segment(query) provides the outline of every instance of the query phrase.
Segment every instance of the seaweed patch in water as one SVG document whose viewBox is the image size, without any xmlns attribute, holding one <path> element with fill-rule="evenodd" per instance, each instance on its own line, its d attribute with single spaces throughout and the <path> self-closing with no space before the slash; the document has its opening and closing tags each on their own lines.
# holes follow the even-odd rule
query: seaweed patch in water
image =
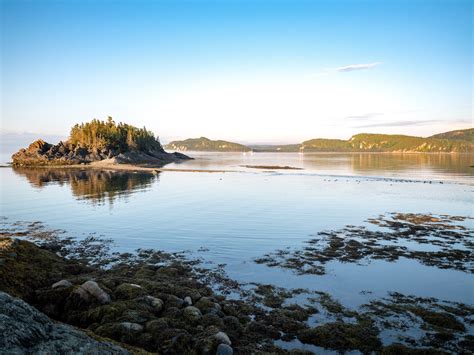
<svg viewBox="0 0 474 355">
<path fill-rule="evenodd" d="M 474 245 L 473 238 L 474 232 L 461 223 L 472 218 L 460 216 L 413 214 L 392 213 L 367 220 L 369 224 L 377 226 L 377 230 L 372 230 L 364 226 L 347 226 L 339 230 L 319 232 L 316 237 L 308 241 L 306 246 L 298 250 L 279 250 L 256 259 L 254 262 L 272 267 L 280 267 L 294 270 L 300 274 L 311 274 L 322 275 L 326 273 L 325 264 L 332 261 L 348 262 L 362 264 L 375 260 L 395 261 L 402 257 L 416 260 L 423 264 L 444 269 L 453 269 L 473 273 L 474 269 L 473 257 Z"/>
</svg>

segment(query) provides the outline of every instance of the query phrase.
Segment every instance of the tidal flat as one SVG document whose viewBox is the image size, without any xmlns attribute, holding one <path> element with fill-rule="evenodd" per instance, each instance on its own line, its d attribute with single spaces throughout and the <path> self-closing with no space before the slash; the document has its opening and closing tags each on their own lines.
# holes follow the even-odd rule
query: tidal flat
<svg viewBox="0 0 474 355">
<path fill-rule="evenodd" d="M 164 353 L 216 351 L 219 344 L 227 344 L 236 353 L 260 352 L 327 353 L 399 353 L 403 352 L 470 353 L 473 345 L 473 284 L 472 171 L 464 165 L 472 158 L 411 157 L 404 160 L 398 156 L 321 155 L 306 157 L 262 153 L 251 156 L 208 154 L 188 162 L 171 165 L 169 169 L 227 170 L 210 174 L 185 174 L 174 171 L 149 172 L 105 171 L 90 169 L 1 169 L 2 290 L 27 300 L 51 318 L 75 325 L 98 337 L 110 339 L 133 352 L 145 351 Z M 262 171 L 256 168 L 232 173 L 242 165 L 291 166 L 305 170 Z M 108 295 L 101 298 L 80 299 L 81 290 L 96 286 Z M 22 265 L 43 265 L 27 269 L 14 269 Z M 421 161 L 424 174 L 416 173 Z M 11 278 L 14 273 L 25 278 Z"/>
</svg>

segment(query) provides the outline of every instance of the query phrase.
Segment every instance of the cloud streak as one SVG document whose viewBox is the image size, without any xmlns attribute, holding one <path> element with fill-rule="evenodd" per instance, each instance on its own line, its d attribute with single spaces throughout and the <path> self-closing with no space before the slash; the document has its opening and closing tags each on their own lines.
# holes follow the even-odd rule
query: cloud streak
<svg viewBox="0 0 474 355">
<path fill-rule="evenodd" d="M 426 120 L 422 121 L 416 120 L 403 120 L 405 121 L 400 121 L 384 122 L 355 126 L 355 128 L 363 128 L 384 127 L 395 127 L 414 126 L 418 126 L 436 123 L 445 122 L 441 120 Z"/>
<path fill-rule="evenodd" d="M 372 62 L 374 63 L 357 64 L 353 64 L 345 66 L 334 68 L 333 70 L 337 72 L 348 72 L 362 70 L 368 70 L 374 68 L 382 63 L 380 62 Z"/>
<path fill-rule="evenodd" d="M 372 112 L 363 114 L 359 115 L 356 115 L 346 116 L 345 119 L 354 119 L 361 120 L 365 120 L 384 115 L 381 113 L 375 112 Z"/>
</svg>

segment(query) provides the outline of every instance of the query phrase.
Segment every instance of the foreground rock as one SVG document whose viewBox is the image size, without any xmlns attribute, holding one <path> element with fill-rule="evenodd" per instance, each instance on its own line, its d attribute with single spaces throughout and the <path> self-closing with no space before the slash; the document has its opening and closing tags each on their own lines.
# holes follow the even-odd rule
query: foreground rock
<svg viewBox="0 0 474 355">
<path fill-rule="evenodd" d="M 100 342 L 93 339 L 82 332 L 70 326 L 54 322 L 48 317 L 20 299 L 11 296 L 0 291 L 0 353 L 5 354 L 22 354 L 26 353 L 37 354 L 64 354 L 69 353 L 80 354 L 131 354 L 127 350 L 107 342 Z"/>
</svg>

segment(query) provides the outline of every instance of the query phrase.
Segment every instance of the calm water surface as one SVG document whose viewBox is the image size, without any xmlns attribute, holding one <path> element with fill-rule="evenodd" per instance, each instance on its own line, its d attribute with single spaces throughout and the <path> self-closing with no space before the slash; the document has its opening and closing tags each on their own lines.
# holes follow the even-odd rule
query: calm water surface
<svg viewBox="0 0 474 355">
<path fill-rule="evenodd" d="M 317 232 L 344 227 L 349 224 L 362 225 L 366 219 L 388 212 L 407 212 L 473 216 L 473 205 L 474 159 L 473 155 L 373 154 L 319 154 L 273 153 L 236 154 L 188 153 L 197 160 L 172 165 L 168 168 L 228 170 L 224 172 L 205 173 L 189 172 L 133 173 L 62 169 L 0 169 L 1 187 L 1 215 L 11 220 L 44 221 L 48 227 L 64 229 L 71 235 L 81 237 L 94 233 L 114 239 L 117 250 L 130 251 L 140 248 L 154 248 L 169 251 L 186 250 L 210 263 L 225 263 L 228 274 L 237 280 L 271 283 L 285 287 L 301 287 L 330 292 L 345 305 L 354 306 L 366 301 L 368 296 L 360 291 L 371 291 L 373 296 L 385 296 L 389 290 L 474 304 L 474 285 L 472 275 L 463 271 L 442 270 L 405 259 L 395 262 L 375 261 L 367 265 L 333 262 L 327 265 L 328 274 L 323 276 L 298 276 L 290 271 L 254 264 L 253 259 L 278 249 L 300 247 Z M 270 171 L 247 168 L 241 165 L 286 165 L 305 169 Z"/>
</svg>

